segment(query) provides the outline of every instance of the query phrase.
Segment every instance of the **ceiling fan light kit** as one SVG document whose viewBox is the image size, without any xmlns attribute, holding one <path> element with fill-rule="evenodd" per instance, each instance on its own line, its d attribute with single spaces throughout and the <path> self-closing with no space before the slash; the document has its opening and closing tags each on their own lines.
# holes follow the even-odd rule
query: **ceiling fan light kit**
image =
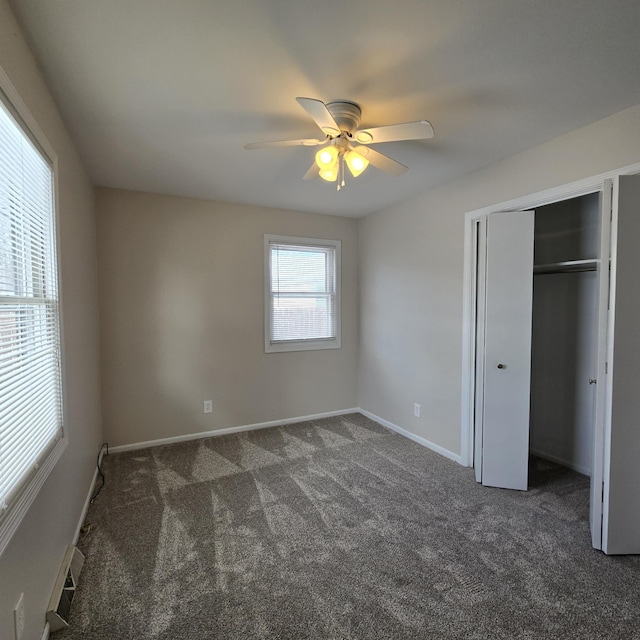
<svg viewBox="0 0 640 640">
<path fill-rule="evenodd" d="M 316 153 L 315 162 L 319 171 L 319 177 L 330 182 L 334 182 L 338 179 L 338 175 L 342 175 L 342 180 L 338 186 L 338 190 L 345 185 L 344 178 L 344 166 L 345 164 L 354 178 L 357 177 L 365 170 L 369 163 L 366 159 L 351 148 L 346 138 L 340 136 L 330 140 L 326 146 L 322 148 Z"/>
<path fill-rule="evenodd" d="M 345 185 L 344 170 L 345 164 L 354 178 L 362 174 L 369 164 L 393 176 L 398 176 L 406 171 L 407 167 L 387 156 L 362 145 L 396 141 L 424 139 L 432 138 L 434 134 L 431 124 L 426 120 L 359 130 L 361 110 L 357 104 L 349 101 L 334 101 L 326 104 L 319 100 L 310 98 L 298 97 L 297 101 L 307 112 L 325 135 L 325 139 L 308 139 L 253 143 L 245 145 L 246 149 L 293 146 L 317 146 L 324 145 L 315 155 L 315 161 L 303 179 L 314 179 L 319 177 L 327 181 L 334 182 L 341 178 L 337 186 L 337 191 Z M 352 141 L 358 142 L 360 146 L 352 147 Z"/>
</svg>

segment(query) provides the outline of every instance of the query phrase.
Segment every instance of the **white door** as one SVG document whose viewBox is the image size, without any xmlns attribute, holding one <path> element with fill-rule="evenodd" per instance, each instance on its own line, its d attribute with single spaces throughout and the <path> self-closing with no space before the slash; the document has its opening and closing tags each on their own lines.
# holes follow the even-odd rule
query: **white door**
<svg viewBox="0 0 640 640">
<path fill-rule="evenodd" d="M 484 319 L 484 357 L 482 381 L 483 392 L 480 430 L 482 441 L 481 481 L 483 485 L 521 490 L 526 490 L 528 481 L 530 383 L 533 283 L 534 211 L 488 214 L 486 225 L 486 263 Z"/>
<path fill-rule="evenodd" d="M 611 214 L 612 198 L 612 180 L 606 180 L 603 186 L 600 205 L 600 232 L 596 310 L 597 315 L 596 356 L 595 370 L 593 378 L 596 382 L 594 409 L 593 456 L 591 478 L 590 519 L 592 546 L 597 549 L 602 549 L 602 528 L 604 481 L 604 428 L 607 412 L 606 378 L 607 342 L 609 307 Z"/>
<path fill-rule="evenodd" d="M 640 295 L 638 249 L 640 245 L 640 175 L 621 176 L 615 181 L 612 232 L 613 238 L 611 310 L 609 321 L 609 337 L 613 348 L 608 354 L 607 394 L 610 398 L 610 412 L 606 412 L 607 421 L 605 430 L 604 483 L 602 550 L 609 554 L 640 554 L 640 311 Z"/>
</svg>

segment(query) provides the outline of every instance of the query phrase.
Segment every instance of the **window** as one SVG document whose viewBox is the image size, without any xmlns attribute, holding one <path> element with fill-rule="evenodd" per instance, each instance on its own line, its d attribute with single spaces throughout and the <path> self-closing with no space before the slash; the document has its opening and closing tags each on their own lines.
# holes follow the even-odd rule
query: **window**
<svg viewBox="0 0 640 640">
<path fill-rule="evenodd" d="M 265 235 L 265 269 L 266 281 L 265 304 L 265 352 L 340 348 L 340 241 L 322 240 L 281 236 Z"/>
<path fill-rule="evenodd" d="M 0 99 L 0 554 L 64 448 L 62 436 L 62 405 L 58 298 L 54 208 L 54 173 L 51 161 L 32 141 L 25 130 Z"/>
</svg>

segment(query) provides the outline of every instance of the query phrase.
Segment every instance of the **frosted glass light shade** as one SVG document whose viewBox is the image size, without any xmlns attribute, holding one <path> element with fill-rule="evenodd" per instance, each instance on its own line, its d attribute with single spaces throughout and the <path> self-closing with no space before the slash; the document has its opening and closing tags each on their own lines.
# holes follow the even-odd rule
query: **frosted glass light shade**
<svg viewBox="0 0 640 640">
<path fill-rule="evenodd" d="M 369 163 L 367 159 L 362 156 L 354 151 L 350 150 L 345 155 L 345 161 L 350 171 L 354 178 L 359 176 L 367 167 Z"/>
<path fill-rule="evenodd" d="M 327 181 L 333 182 L 337 180 L 339 168 L 339 163 L 336 161 L 332 166 L 326 167 L 320 169 L 319 174 L 321 178 Z"/>
</svg>

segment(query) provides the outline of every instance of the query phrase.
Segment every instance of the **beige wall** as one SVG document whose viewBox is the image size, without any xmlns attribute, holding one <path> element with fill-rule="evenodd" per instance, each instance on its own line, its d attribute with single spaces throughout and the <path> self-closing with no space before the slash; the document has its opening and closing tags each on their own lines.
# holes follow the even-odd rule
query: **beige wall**
<svg viewBox="0 0 640 640">
<path fill-rule="evenodd" d="M 357 389 L 357 221 L 352 219 L 109 189 L 96 189 L 105 438 L 114 446 L 356 407 Z M 342 349 L 265 354 L 263 322 L 263 236 L 267 233 L 342 240 Z M 213 414 L 203 414 L 204 399 L 213 399 Z"/>
<path fill-rule="evenodd" d="M 634 107 L 423 194 L 415 199 L 362 219 L 360 223 L 360 295 L 359 406 L 455 453 L 460 453 L 461 362 L 464 217 L 465 212 L 554 187 L 640 161 L 640 107 Z M 413 417 L 413 402 L 422 403 L 422 418 Z"/>
<path fill-rule="evenodd" d="M 65 419 L 69 445 L 38 496 L 17 532 L 0 558 L 0 639 L 13 639 L 13 608 L 22 592 L 24 596 L 26 620 L 24 640 L 39 639 L 45 624 L 44 614 L 67 545 L 71 542 L 89 489 L 101 436 L 98 347 L 95 224 L 93 208 L 93 190 L 74 146 L 39 72 L 6 0 L 0 0 L 0 64 L 58 155 L 59 165 L 59 210 L 61 287 L 64 328 L 66 395 L 67 399 Z"/>
</svg>

